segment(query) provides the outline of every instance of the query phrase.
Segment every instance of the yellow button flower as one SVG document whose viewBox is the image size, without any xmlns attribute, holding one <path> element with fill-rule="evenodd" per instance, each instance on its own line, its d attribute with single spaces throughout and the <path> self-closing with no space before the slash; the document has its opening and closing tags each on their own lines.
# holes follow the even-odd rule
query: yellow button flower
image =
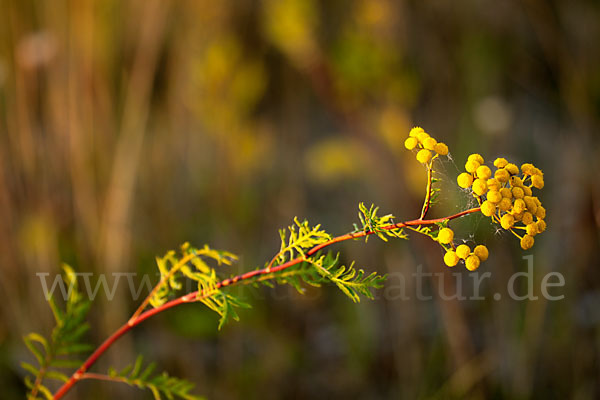
<svg viewBox="0 0 600 400">
<path fill-rule="evenodd" d="M 471 255 L 465 260 L 465 264 L 466 268 L 470 271 L 473 271 L 477 269 L 480 265 L 480 260 L 478 256 L 476 255 Z"/>
<path fill-rule="evenodd" d="M 512 192 L 510 188 L 501 188 L 500 190 L 501 196 L 505 198 L 512 199 Z"/>
<path fill-rule="evenodd" d="M 418 140 L 417 139 L 413 137 L 410 137 L 406 139 L 404 143 L 405 148 L 409 150 L 413 150 L 418 144 Z"/>
<path fill-rule="evenodd" d="M 507 170 L 505 169 L 497 169 L 494 175 L 495 179 L 502 183 L 508 182 L 509 178 L 509 174 Z"/>
<path fill-rule="evenodd" d="M 519 187 L 513 187 L 512 189 L 512 193 L 513 197 L 517 199 L 520 199 L 524 198 L 524 194 L 525 196 L 523 189 Z"/>
<path fill-rule="evenodd" d="M 526 231 L 527 235 L 534 236 L 537 234 L 538 234 L 537 224 L 535 223 L 530 223 L 526 225 Z"/>
<path fill-rule="evenodd" d="M 483 157 L 479 154 L 472 154 L 468 156 L 468 161 L 475 161 L 479 163 L 479 164 L 483 164 L 484 162 L 484 161 Z"/>
<path fill-rule="evenodd" d="M 494 178 L 493 178 L 486 180 L 487 185 L 489 190 L 495 190 L 499 191 L 501 187 L 500 183 Z"/>
<path fill-rule="evenodd" d="M 472 185 L 473 181 L 473 176 L 470 174 L 465 172 L 460 174 L 457 178 L 457 182 L 460 187 L 464 188 L 468 188 Z"/>
<path fill-rule="evenodd" d="M 483 262 L 487 260 L 489 256 L 489 252 L 486 246 L 484 245 L 479 245 L 475 247 L 474 251 L 473 251 L 476 256 Z"/>
<path fill-rule="evenodd" d="M 521 165 L 521 170 L 524 175 L 531 175 L 533 172 L 534 168 L 533 164 L 529 163 L 525 163 Z"/>
<path fill-rule="evenodd" d="M 409 133 L 409 137 L 414 137 L 416 138 L 419 132 L 423 132 L 424 131 L 423 128 L 417 126 L 412 128 Z"/>
<path fill-rule="evenodd" d="M 535 241 L 533 236 L 527 234 L 525 235 L 524 235 L 520 242 L 521 248 L 525 250 L 527 250 L 531 248 L 534 244 L 534 240 Z"/>
<path fill-rule="evenodd" d="M 482 179 L 476 179 L 473 183 L 473 188 L 472 186 L 473 191 L 476 195 L 480 196 L 484 195 L 487 191 L 487 185 L 486 180 Z"/>
<path fill-rule="evenodd" d="M 420 143 L 424 143 L 425 140 L 430 137 L 425 131 L 421 131 L 417 133 L 417 138 Z"/>
<path fill-rule="evenodd" d="M 528 225 L 532 223 L 533 221 L 533 215 L 531 212 L 527 211 L 528 212 L 524 212 L 522 218 L 522 222 L 526 225 Z"/>
<path fill-rule="evenodd" d="M 477 169 L 481 164 L 478 161 L 474 160 L 468 160 L 465 165 L 465 170 L 470 173 L 475 173 Z"/>
<path fill-rule="evenodd" d="M 541 233 L 545 231 L 547 226 L 544 220 L 541 219 L 536 222 L 538 232 Z"/>
<path fill-rule="evenodd" d="M 508 163 L 505 167 L 505 169 L 508 173 L 512 175 L 516 175 L 519 173 L 519 169 L 516 165 L 512 163 Z"/>
<path fill-rule="evenodd" d="M 442 228 L 439 232 L 438 237 L 438 241 L 443 244 L 448 244 L 452 243 L 454 236 L 454 232 L 449 228 Z"/>
<path fill-rule="evenodd" d="M 424 164 L 430 161 L 432 157 L 432 155 L 430 151 L 426 149 L 422 149 L 417 153 L 416 158 L 419 162 Z"/>
<path fill-rule="evenodd" d="M 487 166 L 485 165 L 481 165 L 476 169 L 476 173 L 478 178 L 484 179 L 487 181 L 492 175 L 491 169 Z"/>
<path fill-rule="evenodd" d="M 515 213 L 519 214 L 525 211 L 526 207 L 526 206 L 525 202 L 521 199 L 516 199 L 513 205 L 513 209 Z"/>
<path fill-rule="evenodd" d="M 447 155 L 449 151 L 448 147 L 446 144 L 439 142 L 434 147 L 434 151 L 440 155 L 443 156 Z"/>
<path fill-rule="evenodd" d="M 510 185 L 514 187 L 523 187 L 523 182 L 521 178 L 517 176 L 511 176 L 510 179 Z"/>
<path fill-rule="evenodd" d="M 496 211 L 496 205 L 491 202 L 487 200 L 482 203 L 481 208 L 481 212 L 486 216 L 490 217 L 494 215 Z"/>
<path fill-rule="evenodd" d="M 542 189 L 544 186 L 544 180 L 542 175 L 533 175 L 531 179 L 532 181 L 533 186 L 537 188 L 538 189 Z"/>
<path fill-rule="evenodd" d="M 497 190 L 490 190 L 487 194 L 487 200 L 495 204 L 497 204 L 501 201 L 503 197 L 499 191 Z"/>
<path fill-rule="evenodd" d="M 504 158 L 497 158 L 493 163 L 496 168 L 504 168 L 508 163 L 508 161 Z"/>
<path fill-rule="evenodd" d="M 449 249 L 444 256 L 444 262 L 447 266 L 452 267 L 456 266 L 458 263 L 460 259 L 457 255 L 455 251 L 450 250 Z"/>
<path fill-rule="evenodd" d="M 456 254 L 462 259 L 466 259 L 469 255 L 471 252 L 470 248 L 469 246 L 465 244 L 460 244 L 456 249 Z"/>
<path fill-rule="evenodd" d="M 544 207 L 540 205 L 537 209 L 535 214 L 538 219 L 545 219 L 546 213 L 546 211 Z"/>
<path fill-rule="evenodd" d="M 436 139 L 435 139 L 431 137 L 427 137 L 423 142 L 423 147 L 426 149 L 430 150 L 434 150 L 435 146 L 437 143 Z"/>
<path fill-rule="evenodd" d="M 503 197 L 498 206 L 499 209 L 504 212 L 508 211 L 512 206 L 512 201 L 508 198 Z"/>
<path fill-rule="evenodd" d="M 501 221 L 500 221 L 502 228 L 509 230 L 514 224 L 515 219 L 514 218 L 513 216 L 509 214 L 506 214 L 501 217 Z"/>
</svg>

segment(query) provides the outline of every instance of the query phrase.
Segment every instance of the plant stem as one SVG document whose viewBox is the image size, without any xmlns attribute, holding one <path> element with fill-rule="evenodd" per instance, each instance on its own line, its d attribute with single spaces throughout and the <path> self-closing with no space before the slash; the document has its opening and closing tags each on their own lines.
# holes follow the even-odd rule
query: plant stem
<svg viewBox="0 0 600 400">
<path fill-rule="evenodd" d="M 168 309 L 184 303 L 198 301 L 204 298 L 206 294 L 195 291 L 165 303 L 158 307 L 151 309 L 133 317 L 116 331 L 100 345 L 54 395 L 55 400 L 62 398 L 72 387 L 76 382 L 84 378 L 87 371 L 112 344 L 131 329 L 147 319 Z M 230 286 L 257 276 L 272 273 L 283 270 L 305 261 L 307 257 L 298 257 L 277 266 L 263 268 L 244 273 L 217 283 L 214 289 Z M 404 227 L 430 225 L 457 218 L 480 211 L 479 207 L 469 209 L 447 217 L 425 220 L 419 219 L 387 225 L 381 228 L 387 230 L 399 229 Z M 354 233 L 350 233 L 333 238 L 312 248 L 305 255 L 310 256 L 327 247 L 336 243 L 356 238 L 365 237 L 374 233 L 370 230 Z"/>
</svg>

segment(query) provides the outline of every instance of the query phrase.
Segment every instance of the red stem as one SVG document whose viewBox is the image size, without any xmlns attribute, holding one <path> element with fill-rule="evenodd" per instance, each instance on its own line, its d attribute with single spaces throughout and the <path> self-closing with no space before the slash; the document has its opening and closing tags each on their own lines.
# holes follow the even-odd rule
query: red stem
<svg viewBox="0 0 600 400">
<path fill-rule="evenodd" d="M 54 399 L 57 400 L 63 397 L 97 360 L 109 347 L 123 335 L 131 329 L 152 316 L 173 307 L 181 304 L 200 300 L 203 297 L 197 290 L 165 303 L 158 307 L 154 308 L 142 313 L 136 318 L 131 319 L 117 330 L 98 347 L 59 390 L 54 395 Z M 305 261 L 305 257 L 298 257 L 287 262 L 271 268 L 266 268 L 250 271 L 222 281 L 216 284 L 216 289 L 232 285 L 259 275 L 280 271 Z M 387 225 L 381 228 L 386 230 L 390 230 L 402 228 L 408 226 L 431 225 L 441 222 L 458 218 L 468 214 L 480 211 L 479 206 L 447 217 L 435 219 L 425 220 L 419 219 Z M 324 248 L 336 243 L 351 239 L 364 237 L 375 233 L 368 230 L 355 233 L 350 233 L 333 238 L 312 248 L 306 253 L 306 257 L 312 255 Z"/>
</svg>

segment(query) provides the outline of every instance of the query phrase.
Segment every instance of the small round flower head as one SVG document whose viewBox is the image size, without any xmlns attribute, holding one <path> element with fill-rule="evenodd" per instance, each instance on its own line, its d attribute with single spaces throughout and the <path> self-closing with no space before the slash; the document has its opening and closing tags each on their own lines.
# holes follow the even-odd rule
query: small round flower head
<svg viewBox="0 0 600 400">
<path fill-rule="evenodd" d="M 515 175 L 516 176 L 511 176 L 509 180 L 511 186 L 516 187 L 523 187 L 523 181 L 520 177 Z"/>
<path fill-rule="evenodd" d="M 502 183 L 508 182 L 509 176 L 509 174 L 507 170 L 505 169 L 499 169 L 495 172 L 494 176 L 496 180 Z"/>
<path fill-rule="evenodd" d="M 503 198 L 501 194 L 498 190 L 490 190 L 487 194 L 487 200 L 495 204 L 498 204 L 502 199 Z"/>
<path fill-rule="evenodd" d="M 546 211 L 544 207 L 540 205 L 537 209 L 535 214 L 538 219 L 545 219 L 546 213 Z"/>
<path fill-rule="evenodd" d="M 531 188 L 527 186 L 523 186 L 522 189 L 523 189 L 526 196 L 532 196 L 532 192 Z"/>
<path fill-rule="evenodd" d="M 481 262 L 478 256 L 476 255 L 471 255 L 466 258 L 465 263 L 466 268 L 470 271 L 474 271 L 475 270 L 480 266 L 480 262 Z"/>
<path fill-rule="evenodd" d="M 525 211 L 526 207 L 525 202 L 521 199 L 516 199 L 513 205 L 513 209 L 515 213 L 519 214 Z"/>
<path fill-rule="evenodd" d="M 501 201 L 498 203 L 498 207 L 502 212 L 506 212 L 507 211 L 511 208 L 512 204 L 511 200 L 509 198 L 503 197 Z"/>
<path fill-rule="evenodd" d="M 486 246 L 484 245 L 479 245 L 474 248 L 474 254 L 483 262 L 487 260 L 489 256 L 489 252 Z"/>
<path fill-rule="evenodd" d="M 526 224 L 526 231 L 527 235 L 534 236 L 537 234 L 538 234 L 537 224 L 535 223 L 528 223 L 530 224 Z"/>
<path fill-rule="evenodd" d="M 537 206 L 534 200 L 531 196 L 525 196 L 524 199 L 527 208 L 531 213 L 535 214 L 536 210 L 537 210 Z"/>
<path fill-rule="evenodd" d="M 468 161 L 475 161 L 479 163 L 479 164 L 483 164 L 484 162 L 484 161 L 483 157 L 479 154 L 472 154 L 468 156 Z"/>
<path fill-rule="evenodd" d="M 526 225 L 528 225 L 532 223 L 533 221 L 533 215 L 531 212 L 527 211 L 528 212 L 524 212 L 522 218 L 522 222 Z"/>
<path fill-rule="evenodd" d="M 425 131 L 421 131 L 417 133 L 417 138 L 420 143 L 423 143 L 426 139 L 430 137 Z"/>
<path fill-rule="evenodd" d="M 456 251 L 457 256 L 462 259 L 466 259 L 469 255 L 471 252 L 470 248 L 469 246 L 465 244 L 460 244 L 462 245 L 457 246 Z"/>
<path fill-rule="evenodd" d="M 469 159 L 465 164 L 465 170 L 470 173 L 475 173 L 477 169 L 481 164 L 477 161 L 472 159 Z"/>
<path fill-rule="evenodd" d="M 538 232 L 541 233 L 545 231 L 547 226 L 544 220 L 541 219 L 536 222 Z"/>
<path fill-rule="evenodd" d="M 431 137 L 427 137 L 423 142 L 423 147 L 426 149 L 430 150 L 434 150 L 435 146 L 437 143 L 436 139 L 435 139 Z"/>
<path fill-rule="evenodd" d="M 472 185 L 473 181 L 473 177 L 470 173 L 462 172 L 457 178 L 457 182 L 460 187 L 464 188 L 468 188 Z"/>
<path fill-rule="evenodd" d="M 490 178 L 492 174 L 491 170 L 488 166 L 484 165 L 481 165 L 477 168 L 476 173 L 478 178 L 484 179 L 486 180 Z"/>
<path fill-rule="evenodd" d="M 506 214 L 502 216 L 500 221 L 502 228 L 509 230 L 514 224 L 515 220 L 513 216 L 509 214 Z"/>
<path fill-rule="evenodd" d="M 404 143 L 405 148 L 409 150 L 413 150 L 418 144 L 418 140 L 414 137 L 410 137 L 406 139 Z"/>
<path fill-rule="evenodd" d="M 494 178 L 490 178 L 492 179 L 488 179 L 487 182 L 486 181 L 489 190 L 500 190 L 501 186 L 499 182 Z"/>
<path fill-rule="evenodd" d="M 419 132 L 424 132 L 423 128 L 419 127 L 414 127 L 410 130 L 409 135 L 411 137 L 417 137 Z"/>
<path fill-rule="evenodd" d="M 534 244 L 534 240 L 535 241 L 533 236 L 527 234 L 525 235 L 524 235 L 520 242 L 521 247 L 523 250 L 527 250 L 531 248 Z"/>
<path fill-rule="evenodd" d="M 443 228 L 439 231 L 438 235 L 438 239 L 439 243 L 445 244 L 449 244 L 452 243 L 454 236 L 454 232 L 449 228 Z"/>
<path fill-rule="evenodd" d="M 434 147 L 434 151 L 439 154 L 439 155 L 444 156 L 448 154 L 449 150 L 447 145 L 441 142 L 438 142 Z"/>
<path fill-rule="evenodd" d="M 523 189 L 519 187 L 513 187 L 512 190 L 512 194 L 514 198 L 518 199 L 522 199 L 524 196 L 525 195 Z"/>
<path fill-rule="evenodd" d="M 544 180 L 542 175 L 536 175 L 538 174 L 531 176 L 531 180 L 534 187 L 538 189 L 542 189 L 544 186 Z"/>
<path fill-rule="evenodd" d="M 519 169 L 515 164 L 509 163 L 504 167 L 507 172 L 512 175 L 516 175 L 519 173 Z"/>
<path fill-rule="evenodd" d="M 476 179 L 473 183 L 473 191 L 476 195 L 480 196 L 484 195 L 487 191 L 487 185 L 486 180 L 482 179 Z"/>
<path fill-rule="evenodd" d="M 521 170 L 524 175 L 532 175 L 534 168 L 533 164 L 529 163 L 525 163 L 521 165 Z"/>
<path fill-rule="evenodd" d="M 508 161 L 504 158 L 497 158 L 494 162 L 494 166 L 497 168 L 504 168 L 508 163 Z"/>
<path fill-rule="evenodd" d="M 500 189 L 500 192 L 503 198 L 512 199 L 512 192 L 510 188 L 505 187 Z"/>
<path fill-rule="evenodd" d="M 496 211 L 496 205 L 491 202 L 488 199 L 481 204 L 481 211 L 485 216 L 490 217 L 494 215 Z"/>
<path fill-rule="evenodd" d="M 430 161 L 432 157 L 432 155 L 430 151 L 426 149 L 422 149 L 417 153 L 416 158 L 419 162 L 424 164 Z"/>
<path fill-rule="evenodd" d="M 455 251 L 450 250 L 449 249 L 444 256 L 444 263 L 449 267 L 453 267 L 457 265 L 460 259 L 457 255 Z"/>
</svg>

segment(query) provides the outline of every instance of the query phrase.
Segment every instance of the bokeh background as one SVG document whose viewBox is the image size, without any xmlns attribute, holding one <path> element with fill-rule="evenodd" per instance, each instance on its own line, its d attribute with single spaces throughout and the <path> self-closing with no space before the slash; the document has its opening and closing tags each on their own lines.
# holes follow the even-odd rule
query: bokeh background
<svg viewBox="0 0 600 400">
<path fill-rule="evenodd" d="M 186 241 L 230 250 L 242 256 L 231 273 L 264 265 L 279 247 L 277 230 L 297 216 L 322 225 L 336 235 L 352 229 L 358 202 L 375 203 L 401 220 L 419 216 L 425 171 L 402 146 L 410 126 L 419 125 L 450 147 L 452 159 L 441 164 L 443 197 L 431 215 L 444 216 L 467 207 L 468 197 L 458 190 L 454 180 L 469 153 L 477 151 L 490 160 L 502 155 L 519 164 L 530 161 L 544 170 L 546 185 L 542 193 L 549 228 L 525 254 L 516 241 L 475 215 L 455 224 L 458 237 L 487 244 L 492 255 L 479 271 L 493 274 L 482 286 L 483 301 L 444 300 L 462 280 L 462 290 L 469 294 L 473 286 L 467 271 L 444 268 L 440 247 L 422 238 L 384 243 L 375 239 L 338 245 L 343 259 L 392 276 L 375 301 L 353 304 L 333 287 L 310 291 L 304 297 L 285 287 L 238 292 L 255 306 L 241 312 L 241 320 L 217 332 L 217 317 L 200 305 L 186 305 L 149 320 L 119 342 L 94 369 L 126 365 L 140 352 L 169 372 L 197 383 L 197 392 L 213 399 L 348 398 L 596 399 L 600 397 L 600 294 L 599 231 L 600 3 L 590 0 L 552 1 L 396 1 L 386 0 L 70 1 L 0 0 L 0 385 L 3 399 L 24 398 L 20 361 L 31 359 L 20 338 L 30 331 L 49 333 L 53 323 L 36 272 L 58 273 L 63 260 L 82 272 L 154 274 L 154 258 Z M 541 279 L 551 270 L 563 274 L 566 286 L 552 290 L 564 300 L 515 301 L 505 296 L 497 302 L 492 294 L 504 293 L 511 274 L 527 270 L 526 254 L 533 254 L 534 292 L 539 296 Z M 136 306 L 126 285 L 120 285 L 112 302 L 100 294 L 91 313 L 89 341 L 97 344 L 128 318 Z M 84 381 L 68 398 L 151 398 L 150 393 L 115 384 Z M 441 274 L 423 281 L 431 300 L 417 301 L 411 273 L 418 269 Z M 403 278 L 408 299 L 398 295 Z"/>
</svg>

